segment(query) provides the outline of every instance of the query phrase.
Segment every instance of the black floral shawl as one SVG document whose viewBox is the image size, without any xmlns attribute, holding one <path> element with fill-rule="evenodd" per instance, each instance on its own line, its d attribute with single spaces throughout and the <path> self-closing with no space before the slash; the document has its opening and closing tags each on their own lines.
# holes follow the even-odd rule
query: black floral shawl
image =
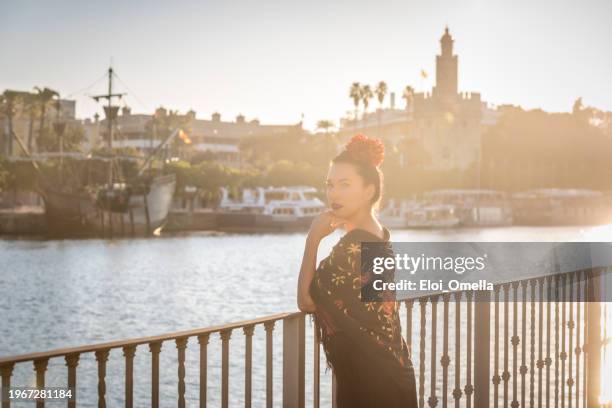
<svg viewBox="0 0 612 408">
<path fill-rule="evenodd" d="M 399 316 L 399 304 L 395 299 L 395 293 L 386 292 L 376 301 L 362 301 L 362 293 L 366 293 L 375 276 L 379 279 L 384 275 L 383 281 L 394 281 L 394 270 L 386 271 L 381 275 L 373 275 L 371 265 L 365 265 L 362 273 L 361 260 L 362 242 L 383 242 L 375 248 L 383 248 L 383 253 L 375 256 L 394 256 L 390 241 L 390 234 L 387 228 L 383 227 L 385 235 L 384 240 L 363 229 L 354 229 L 346 233 L 333 248 L 330 254 L 319 263 L 310 287 L 310 293 L 316 306 L 314 317 L 317 334 L 324 347 L 328 368 L 334 368 L 328 345 L 331 337 L 338 331 L 344 331 L 355 344 L 363 355 L 371 358 L 374 364 L 389 372 L 395 367 L 400 371 L 412 366 L 407 345 L 402 337 Z M 372 259 L 369 253 L 364 259 Z M 363 246 L 369 248 L 373 246 Z"/>
</svg>

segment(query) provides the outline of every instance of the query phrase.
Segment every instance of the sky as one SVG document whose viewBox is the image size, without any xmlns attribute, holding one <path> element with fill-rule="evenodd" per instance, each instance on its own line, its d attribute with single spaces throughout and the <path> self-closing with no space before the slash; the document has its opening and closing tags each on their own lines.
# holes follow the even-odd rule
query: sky
<svg viewBox="0 0 612 408">
<path fill-rule="evenodd" d="M 454 51 L 459 57 L 459 91 L 481 93 L 483 100 L 495 105 L 512 104 L 528 109 L 539 108 L 549 111 L 570 111 L 576 97 L 582 97 L 585 105 L 612 111 L 612 46 L 611 1 L 468 0 L 389 1 L 354 0 L 261 0 L 89 1 L 0 0 L 0 89 L 32 90 L 34 86 L 47 86 L 59 91 L 62 97 L 77 100 L 77 117 L 86 118 L 103 109 L 89 96 L 106 92 L 105 74 L 111 62 L 118 76 L 115 91 L 128 93 L 123 103 L 131 107 L 133 113 L 151 113 L 158 105 L 184 112 L 192 108 L 199 119 L 209 119 L 216 110 L 223 120 L 233 120 L 241 113 L 249 120 L 257 118 L 264 124 L 298 123 L 304 114 L 304 127 L 314 129 L 316 122 L 325 118 L 338 124 L 341 117 L 354 108 L 347 92 L 353 81 L 374 85 L 383 79 L 396 95 L 396 106 L 402 106 L 402 89 L 409 84 L 419 91 L 430 91 L 435 82 L 435 55 L 440 52 L 439 40 L 447 24 L 454 39 Z M 430 75 L 425 80 L 419 76 L 422 68 Z M 371 109 L 379 104 L 372 100 Z"/>
</svg>

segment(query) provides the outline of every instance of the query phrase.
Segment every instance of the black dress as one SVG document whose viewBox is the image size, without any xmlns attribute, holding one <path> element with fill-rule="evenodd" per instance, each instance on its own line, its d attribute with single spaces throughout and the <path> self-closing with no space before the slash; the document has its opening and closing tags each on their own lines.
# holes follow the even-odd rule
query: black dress
<svg viewBox="0 0 612 408">
<path fill-rule="evenodd" d="M 372 269 L 365 265 L 362 273 L 361 258 L 362 242 L 379 242 L 388 255 L 392 256 L 389 230 L 383 227 L 385 234 L 384 240 L 363 229 L 354 229 L 345 234 L 335 246 L 329 256 L 320 262 L 310 287 L 310 293 L 316 305 L 314 316 L 318 336 L 323 344 L 328 366 L 332 368 L 336 376 L 337 386 L 336 402 L 339 408 L 381 407 L 386 408 L 418 408 L 415 375 L 407 345 L 402 337 L 399 316 L 399 305 L 393 294 L 387 293 L 378 301 L 362 300 L 362 287 L 367 287 L 373 279 Z M 386 275 L 386 280 L 394 277 Z"/>
</svg>

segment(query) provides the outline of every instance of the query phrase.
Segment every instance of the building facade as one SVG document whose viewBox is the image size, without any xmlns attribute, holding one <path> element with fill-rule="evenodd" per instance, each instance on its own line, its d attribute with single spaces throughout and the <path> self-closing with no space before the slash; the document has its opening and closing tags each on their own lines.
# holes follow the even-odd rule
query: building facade
<svg viewBox="0 0 612 408">
<path fill-rule="evenodd" d="M 481 100 L 480 94 L 476 92 L 467 93 L 458 91 L 458 56 L 453 53 L 454 41 L 447 27 L 440 40 L 441 52 L 436 57 L 436 82 L 431 92 L 415 93 L 409 101 L 405 109 L 395 109 L 393 95 L 391 107 L 364 115 L 360 120 L 343 120 L 340 133 L 347 138 L 358 131 L 373 136 L 377 136 L 395 146 L 407 141 L 419 144 L 421 148 L 417 150 L 404 152 L 406 163 L 418 162 L 424 170 L 437 171 L 466 171 L 471 167 L 479 165 L 483 130 L 496 123 L 499 115 L 497 111 Z M 417 151 L 420 157 L 414 157 Z"/>
<path fill-rule="evenodd" d="M 210 119 L 196 119 L 196 112 L 191 110 L 184 114 L 173 113 L 159 107 L 153 115 L 141 114 L 133 114 L 129 109 L 123 108 L 117 116 L 113 130 L 113 148 L 131 148 L 143 155 L 149 154 L 161 143 L 163 138 L 175 128 L 182 128 L 190 141 L 183 144 L 173 153 L 183 159 L 188 160 L 195 155 L 207 152 L 214 154 L 214 160 L 222 164 L 234 167 L 240 167 L 244 165 L 240 152 L 239 145 L 242 140 L 253 136 L 266 135 L 289 134 L 297 129 L 302 130 L 302 124 L 278 125 L 262 125 L 257 118 L 247 121 L 243 115 L 238 115 L 234 121 L 222 121 L 219 112 L 213 113 Z M 90 149 L 104 147 L 108 142 L 108 123 L 106 119 L 89 120 L 85 123 Z"/>
</svg>

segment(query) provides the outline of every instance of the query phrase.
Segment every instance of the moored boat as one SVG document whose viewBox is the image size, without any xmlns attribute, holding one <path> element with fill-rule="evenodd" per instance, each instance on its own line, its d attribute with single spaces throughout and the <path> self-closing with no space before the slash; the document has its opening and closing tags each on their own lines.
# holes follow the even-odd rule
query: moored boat
<svg viewBox="0 0 612 408">
<path fill-rule="evenodd" d="M 447 204 L 438 204 L 436 205 L 422 205 L 409 209 L 406 214 L 407 220 L 407 228 L 429 228 L 433 229 L 438 228 L 451 228 L 459 226 L 460 220 L 455 211 L 455 206 Z"/>
<path fill-rule="evenodd" d="M 106 201 L 98 194 L 86 192 L 65 192 L 51 186 L 42 186 L 39 190 L 45 204 L 45 213 L 48 235 L 55 237 L 108 236 L 112 237 L 129 236 L 147 236 L 153 234 L 158 235 L 166 220 L 175 188 L 176 180 L 173 174 L 156 177 L 142 184 L 131 184 L 115 185 L 113 189 L 104 189 Z M 115 197 L 109 197 L 108 193 L 114 191 L 118 193 Z"/>
<path fill-rule="evenodd" d="M 288 187 L 260 187 L 253 189 L 243 189 L 241 200 L 232 200 L 229 196 L 228 188 L 221 188 L 222 195 L 217 214 L 218 229 L 229 231 L 262 231 L 299 230 L 308 228 L 316 216 L 325 210 L 326 206 L 317 196 L 317 189 L 307 186 L 292 186 Z"/>
</svg>

